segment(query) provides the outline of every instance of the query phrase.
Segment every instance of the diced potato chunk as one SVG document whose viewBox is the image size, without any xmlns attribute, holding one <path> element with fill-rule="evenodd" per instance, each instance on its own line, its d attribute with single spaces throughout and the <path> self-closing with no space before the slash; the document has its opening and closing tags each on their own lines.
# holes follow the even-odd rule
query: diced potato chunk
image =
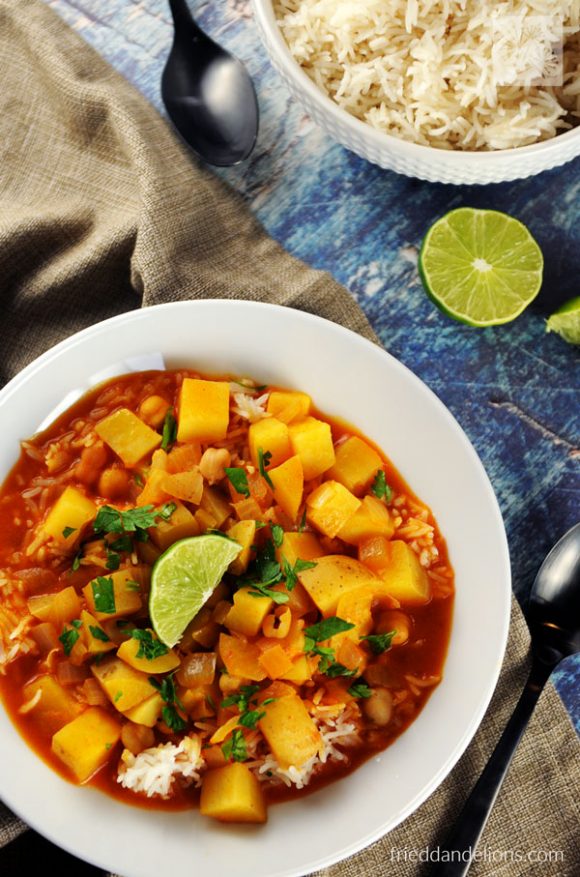
<svg viewBox="0 0 580 877">
<path fill-rule="evenodd" d="M 288 424 L 296 420 L 305 418 L 310 412 L 312 403 L 310 397 L 305 393 L 294 391 L 272 391 L 269 397 L 267 407 L 267 412 L 284 423 Z"/>
<path fill-rule="evenodd" d="M 81 613 L 82 630 L 85 647 L 90 655 L 102 654 L 115 648 L 115 644 L 109 639 L 106 633 L 95 617 L 84 609 Z"/>
<path fill-rule="evenodd" d="M 145 700 L 130 709 L 123 711 L 123 714 L 134 723 L 148 727 L 153 727 L 157 722 L 161 714 L 164 703 L 159 692 L 156 692 Z"/>
<path fill-rule="evenodd" d="M 335 615 L 339 599 L 345 594 L 357 588 L 368 586 L 374 594 L 380 593 L 384 586 L 382 581 L 357 560 L 345 555 L 327 555 L 316 560 L 316 567 L 298 573 L 300 581 L 316 605 L 324 616 Z"/>
<path fill-rule="evenodd" d="M 61 761 L 69 767 L 79 782 L 85 782 L 101 767 L 109 760 L 112 749 L 119 740 L 121 733 L 121 725 L 116 719 L 100 707 L 89 707 L 85 712 L 59 730 L 52 738 L 52 750 Z"/>
<path fill-rule="evenodd" d="M 171 648 L 164 654 L 154 658 L 149 659 L 143 655 L 138 658 L 138 651 L 142 650 L 140 641 L 132 637 L 123 642 L 119 647 L 117 651 L 117 656 L 127 663 L 131 667 L 149 674 L 167 673 L 177 668 L 180 664 L 180 659 Z M 158 641 L 158 639 L 152 630 L 148 630 L 154 641 Z"/>
<path fill-rule="evenodd" d="M 313 417 L 308 417 L 301 421 L 290 424 L 289 431 L 293 452 L 300 457 L 303 469 L 304 477 L 306 481 L 313 479 L 330 468 L 335 463 L 335 455 L 330 425 Z"/>
<path fill-rule="evenodd" d="M 142 588 L 148 584 L 151 570 L 144 566 L 135 566 L 118 570 L 107 575 L 95 578 L 84 587 L 83 592 L 89 611 L 99 621 L 120 618 L 136 613 L 142 607 Z M 105 585 L 102 579 L 112 583 L 112 601 L 109 598 L 111 591 L 110 585 Z"/>
<path fill-rule="evenodd" d="M 96 424 L 95 431 L 100 438 L 117 454 L 126 466 L 134 466 L 144 457 L 149 454 L 161 444 L 162 437 L 128 409 L 120 409 Z"/>
<path fill-rule="evenodd" d="M 224 439 L 227 433 L 229 421 L 229 406 L 230 388 L 227 382 L 185 378 L 180 391 L 177 438 L 179 442 L 189 442 L 193 440 L 210 441 L 218 441 Z"/>
<path fill-rule="evenodd" d="M 325 481 L 308 496 L 307 503 L 307 519 L 309 523 L 329 538 L 334 538 L 360 507 L 361 503 L 353 494 L 337 481 Z"/>
<path fill-rule="evenodd" d="M 293 567 L 297 559 L 300 559 L 308 561 L 313 560 L 324 555 L 324 551 L 321 546 L 315 534 L 310 532 L 285 532 L 281 546 L 276 549 L 276 559 L 280 564 L 283 556 Z"/>
<path fill-rule="evenodd" d="M 273 606 L 273 601 L 270 597 L 252 596 L 250 587 L 242 587 L 234 594 L 232 607 L 225 618 L 224 624 L 229 629 L 247 636 L 257 636 L 265 618 Z"/>
<path fill-rule="evenodd" d="M 380 578 L 382 585 L 381 593 L 385 593 L 406 605 L 415 605 L 428 602 L 431 598 L 431 589 L 429 579 L 425 570 L 420 564 L 418 557 L 408 544 L 402 541 L 397 540 L 390 542 L 390 564 L 381 571 Z"/>
<path fill-rule="evenodd" d="M 239 576 L 243 574 L 247 569 L 250 561 L 251 553 L 251 549 L 254 542 L 256 530 L 256 520 L 244 520 L 236 523 L 226 531 L 228 536 L 242 546 L 242 550 L 236 559 L 230 564 L 228 569 L 231 574 Z"/>
<path fill-rule="evenodd" d="M 195 518 L 189 510 L 179 501 L 175 501 L 175 509 L 168 520 L 158 519 L 155 527 L 150 528 L 149 533 L 153 541 L 162 552 L 175 542 L 186 537 L 195 536 L 199 534 L 200 530 L 199 526 Z"/>
<path fill-rule="evenodd" d="M 249 643 L 241 639 L 221 633 L 219 640 L 219 653 L 228 673 L 232 676 L 248 679 L 259 682 L 266 678 L 266 673 L 259 663 L 260 649 L 253 643 Z"/>
<path fill-rule="evenodd" d="M 360 637 L 368 635 L 372 629 L 373 621 L 371 610 L 374 594 L 371 588 L 364 586 L 350 591 L 339 598 L 337 605 L 336 614 L 340 618 L 355 625 L 355 627 L 332 638 L 333 648 L 337 645 L 340 638 L 344 637 L 349 638 L 358 643 Z"/>
<path fill-rule="evenodd" d="M 259 728 L 266 739 L 277 761 L 285 769 L 291 766 L 300 767 L 314 755 L 318 752 L 321 745 L 321 736 L 308 712 L 304 703 L 297 694 L 281 697 L 262 707 L 266 714 L 259 722 Z"/>
<path fill-rule="evenodd" d="M 88 498 L 77 489 L 69 486 L 63 492 L 51 509 L 41 529 L 51 536 L 54 541 L 63 546 L 73 548 L 78 541 L 82 531 L 86 524 L 94 519 L 97 512 L 97 508 L 94 502 Z"/>
<path fill-rule="evenodd" d="M 291 668 L 279 678 L 281 679 L 294 682 L 295 684 L 300 685 L 311 679 L 312 671 L 309 660 L 306 655 L 301 655 L 293 660 Z"/>
<path fill-rule="evenodd" d="M 267 471 L 274 486 L 274 496 L 275 500 L 292 521 L 295 521 L 302 501 L 304 478 L 302 465 L 299 455 L 291 457 L 279 466 Z"/>
<path fill-rule="evenodd" d="M 381 457 L 373 448 L 357 436 L 352 436 L 335 448 L 336 462 L 329 473 L 330 477 L 338 481 L 356 495 L 362 494 L 368 487 L 383 464 Z"/>
<path fill-rule="evenodd" d="M 223 822 L 240 823 L 265 823 L 267 818 L 266 806 L 260 783 L 251 771 L 243 763 L 235 762 L 206 772 L 203 781 L 200 802 L 200 811 L 203 815 L 211 817 Z"/>
<path fill-rule="evenodd" d="M 32 701 L 40 690 L 40 698 L 30 713 L 34 720 L 40 723 L 45 731 L 49 734 L 54 734 L 61 728 L 78 716 L 82 709 L 78 701 L 74 699 L 54 677 L 46 675 L 41 676 L 26 685 L 23 691 L 26 703 Z"/>
<path fill-rule="evenodd" d="M 30 613 L 35 617 L 44 622 L 51 622 L 59 631 L 64 624 L 79 617 L 81 609 L 81 602 L 75 590 L 71 585 L 56 593 L 44 595 L 35 595 L 30 597 L 27 602 Z"/>
<path fill-rule="evenodd" d="M 265 418 L 250 425 L 248 435 L 250 454 L 254 467 L 259 467 L 259 450 L 270 454 L 269 467 L 274 468 L 284 462 L 292 453 L 287 425 L 275 417 Z"/>
<path fill-rule="evenodd" d="M 91 670 L 113 705 L 120 711 L 126 711 L 148 699 L 155 691 L 149 680 L 148 675 L 131 667 L 122 660 L 116 657 L 110 657 L 97 664 L 92 664 Z"/>
<path fill-rule="evenodd" d="M 259 658 L 260 664 L 266 672 L 269 678 L 273 680 L 284 677 L 285 674 L 291 671 L 292 667 L 292 660 L 282 648 L 280 645 L 274 645 L 262 652 Z"/>
<path fill-rule="evenodd" d="M 364 496 L 361 505 L 350 519 L 342 526 L 337 535 L 347 543 L 357 545 L 363 540 L 371 536 L 384 536 L 389 540 L 392 536 L 395 529 L 393 521 L 388 509 L 379 499 L 373 496 Z"/>
</svg>

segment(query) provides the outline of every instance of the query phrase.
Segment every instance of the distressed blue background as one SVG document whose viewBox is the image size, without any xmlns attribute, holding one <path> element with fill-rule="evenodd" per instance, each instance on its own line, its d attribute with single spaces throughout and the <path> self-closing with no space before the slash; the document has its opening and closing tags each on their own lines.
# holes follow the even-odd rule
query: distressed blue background
<svg viewBox="0 0 580 877">
<path fill-rule="evenodd" d="M 551 545 L 578 520 L 580 485 L 578 438 L 580 389 L 578 351 L 544 330 L 544 319 L 562 300 L 580 294 L 580 160 L 528 181 L 485 187 L 454 187 L 424 183 L 381 170 L 343 149 L 318 130 L 290 95 L 269 62 L 258 36 L 247 0 L 218 0 L 191 4 L 203 27 L 245 62 L 256 84 L 261 110 L 261 128 L 257 148 L 248 163 L 222 174 L 245 199 L 272 236 L 298 257 L 335 275 L 359 302 L 386 348 L 419 375 L 452 411 L 473 442 L 489 474 L 501 506 L 509 538 L 516 594 L 524 601 L 536 571 Z M 546 263 L 544 290 L 527 312 L 510 325 L 478 331 L 456 323 L 439 313 L 423 293 L 416 270 L 417 247 L 430 224 L 447 211 L 462 205 L 493 208 L 510 212 L 529 226 L 543 249 Z M 173 35 L 166 0 L 47 0 L 48 3 L 162 112 L 159 81 Z M 554 679 L 580 734 L 580 659 L 566 661 Z"/>
</svg>

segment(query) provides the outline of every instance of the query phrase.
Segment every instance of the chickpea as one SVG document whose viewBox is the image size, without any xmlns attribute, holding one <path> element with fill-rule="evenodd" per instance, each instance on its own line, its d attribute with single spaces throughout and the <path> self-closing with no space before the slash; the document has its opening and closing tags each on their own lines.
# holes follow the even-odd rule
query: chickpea
<svg viewBox="0 0 580 877">
<path fill-rule="evenodd" d="M 132 752 L 133 755 L 137 755 L 143 750 L 154 746 L 155 742 L 155 737 L 152 729 L 132 722 L 128 722 L 122 727 L 121 738 L 124 747 Z"/>
<path fill-rule="evenodd" d="M 102 443 L 95 443 L 95 444 L 85 448 L 82 452 L 80 460 L 76 468 L 75 473 L 76 479 L 87 485 L 91 485 L 95 483 L 99 477 L 100 471 L 106 463 L 108 456 L 108 452 Z"/>
<path fill-rule="evenodd" d="M 390 721 L 392 716 L 393 704 L 392 696 L 389 690 L 385 688 L 375 688 L 369 698 L 364 701 L 363 709 L 369 719 L 379 726 L 386 726 Z"/>
<path fill-rule="evenodd" d="M 143 400 L 139 408 L 139 415 L 147 424 L 156 429 L 163 423 L 167 412 L 170 406 L 168 402 L 162 397 L 158 395 L 152 395 Z"/>
<path fill-rule="evenodd" d="M 204 453 L 201 459 L 199 466 L 201 473 L 207 482 L 212 485 L 222 480 L 225 476 L 225 468 L 229 467 L 231 460 L 230 452 L 224 448 L 219 449 L 213 448 L 208 448 Z"/>
<path fill-rule="evenodd" d="M 397 610 L 389 610 L 380 614 L 374 630 L 378 633 L 387 633 L 395 629 L 395 634 L 391 642 L 392 647 L 405 644 L 410 639 L 412 624 L 411 619 L 404 612 Z"/>
<path fill-rule="evenodd" d="M 104 470 L 99 477 L 98 486 L 98 491 L 101 496 L 111 499 L 115 499 L 126 495 L 129 487 L 129 474 L 125 469 L 111 467 Z"/>
</svg>

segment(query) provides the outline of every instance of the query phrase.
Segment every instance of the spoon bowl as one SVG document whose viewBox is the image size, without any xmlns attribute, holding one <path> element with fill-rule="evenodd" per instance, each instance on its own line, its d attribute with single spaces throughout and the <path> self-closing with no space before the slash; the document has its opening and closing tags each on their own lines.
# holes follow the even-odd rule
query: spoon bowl
<svg viewBox="0 0 580 877">
<path fill-rule="evenodd" d="M 258 129 L 258 104 L 252 81 L 243 64 L 206 35 L 193 19 L 185 0 L 169 0 L 175 28 L 174 41 L 163 72 L 161 86 L 162 97 L 169 116 L 180 135 L 202 160 L 214 165 L 223 167 L 238 164 L 249 156 L 256 142 Z"/>
</svg>

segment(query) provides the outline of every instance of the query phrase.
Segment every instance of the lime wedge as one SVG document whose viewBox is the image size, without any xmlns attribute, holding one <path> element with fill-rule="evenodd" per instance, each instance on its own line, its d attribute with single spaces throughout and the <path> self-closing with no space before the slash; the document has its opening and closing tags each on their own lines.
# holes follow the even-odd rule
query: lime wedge
<svg viewBox="0 0 580 877">
<path fill-rule="evenodd" d="M 561 336 L 564 340 L 571 344 L 580 344 L 580 297 L 575 297 L 564 304 L 553 314 L 547 319 L 546 332 L 555 332 Z"/>
<path fill-rule="evenodd" d="M 228 566 L 237 557 L 242 547 L 233 540 L 215 535 L 208 534 L 183 539 L 170 546 L 158 559 L 153 567 L 149 603 L 149 613 L 154 630 L 161 641 L 172 648 L 177 643 L 189 623 L 209 598 L 221 580 Z"/>
<path fill-rule="evenodd" d="M 469 325 L 482 327 L 506 323 L 517 317 L 538 294 L 542 282 L 543 260 L 540 248 L 526 227 L 514 218 L 496 211 L 461 208 L 450 212 L 433 224 L 425 236 L 419 258 L 420 275 L 427 293 L 441 310 L 453 318 Z"/>
</svg>

